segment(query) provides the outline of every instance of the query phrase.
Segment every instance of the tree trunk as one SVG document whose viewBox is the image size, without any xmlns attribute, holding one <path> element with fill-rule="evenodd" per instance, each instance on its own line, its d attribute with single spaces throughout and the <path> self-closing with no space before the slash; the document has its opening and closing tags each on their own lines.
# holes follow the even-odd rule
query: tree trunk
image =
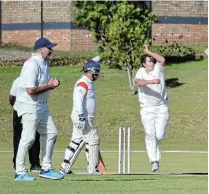
<svg viewBox="0 0 209 194">
<path fill-rule="evenodd" d="M 137 86 L 135 84 L 134 80 L 135 76 L 135 72 L 132 66 L 130 65 L 131 66 L 127 66 L 126 70 L 127 69 L 128 78 L 129 82 L 129 86 L 132 92 L 132 94 L 137 94 Z"/>
</svg>

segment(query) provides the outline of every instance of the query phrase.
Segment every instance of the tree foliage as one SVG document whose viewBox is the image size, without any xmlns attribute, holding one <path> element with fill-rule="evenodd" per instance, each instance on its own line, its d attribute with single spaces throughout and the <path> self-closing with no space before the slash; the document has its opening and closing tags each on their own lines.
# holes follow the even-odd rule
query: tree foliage
<svg viewBox="0 0 209 194">
<path fill-rule="evenodd" d="M 143 52 L 142 48 L 144 44 L 148 44 L 150 40 L 146 35 L 148 31 L 151 27 L 152 23 L 156 21 L 156 17 L 146 5 L 144 1 L 128 1 L 125 0 L 121 1 L 74 1 L 74 7 L 73 16 L 75 25 L 89 29 L 93 34 L 98 45 L 98 50 L 103 60 L 109 61 L 109 66 L 113 67 L 117 67 L 119 66 L 123 68 L 130 67 L 138 67 L 140 64 L 140 59 Z"/>
</svg>

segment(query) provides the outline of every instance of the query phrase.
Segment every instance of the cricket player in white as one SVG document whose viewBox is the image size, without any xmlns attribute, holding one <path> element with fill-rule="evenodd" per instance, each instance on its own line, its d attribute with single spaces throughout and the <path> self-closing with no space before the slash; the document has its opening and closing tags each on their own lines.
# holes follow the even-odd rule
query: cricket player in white
<svg viewBox="0 0 209 194">
<path fill-rule="evenodd" d="M 19 144 L 17 156 L 16 161 L 16 171 L 15 180 L 20 181 L 31 181 L 35 180 L 35 178 L 27 174 L 25 167 L 25 159 L 29 148 L 33 143 L 35 139 L 36 130 L 38 131 L 42 138 L 43 143 L 42 148 L 42 168 L 39 176 L 43 178 L 56 179 L 62 179 L 63 175 L 54 171 L 51 165 L 52 154 L 57 135 L 57 130 L 55 126 L 54 122 L 49 112 L 47 101 L 49 96 L 50 90 L 54 89 L 60 85 L 59 80 L 54 78 L 50 78 L 49 66 L 47 60 L 50 56 L 53 50 L 52 49 L 56 44 L 51 43 L 48 39 L 44 38 L 39 38 L 35 43 L 34 48 L 36 52 L 25 62 L 22 68 L 20 76 L 20 87 L 18 88 L 15 105 L 15 110 L 17 110 L 18 116 L 22 116 L 22 121 L 23 127 L 21 139 Z"/>
<path fill-rule="evenodd" d="M 146 147 L 150 163 L 152 164 L 152 171 L 154 172 L 158 170 L 160 165 L 159 166 L 159 161 L 161 157 L 159 146 L 160 141 L 165 137 L 165 133 L 168 123 L 169 116 L 169 112 L 167 103 L 167 99 L 168 101 L 165 83 L 165 76 L 164 72 L 165 68 L 165 61 L 164 57 L 160 56 L 160 55 L 149 50 L 147 45 L 145 45 L 144 48 L 145 55 L 142 59 L 143 66 L 137 72 L 135 78 L 135 82 L 138 87 L 139 100 L 141 108 L 140 115 L 141 113 L 141 118 L 145 131 L 145 139 Z"/>
<path fill-rule="evenodd" d="M 16 168 L 16 157 L 20 140 L 21 139 L 22 127 L 22 116 L 18 117 L 17 112 L 14 108 L 13 109 L 13 153 L 14 153 L 13 157 L 14 171 Z M 40 172 L 41 170 L 39 155 L 40 155 L 40 134 L 38 133 L 36 133 L 36 135 L 34 143 L 29 150 L 29 161 L 31 165 L 30 170 L 32 172 Z M 16 99 L 17 91 L 19 87 L 20 83 L 20 76 L 13 81 L 11 89 L 10 88 L 9 99 L 10 104 L 12 107 L 14 106 Z"/>
<path fill-rule="evenodd" d="M 89 163 L 88 168 L 88 174 L 101 174 L 97 168 L 99 157 L 99 147 L 100 139 L 97 133 L 97 129 L 93 129 L 93 122 L 95 114 L 96 108 L 96 95 L 94 85 L 94 81 L 98 79 L 100 72 L 101 67 L 99 62 L 91 60 L 85 64 L 84 69 L 83 67 L 84 74 L 76 83 L 74 88 L 73 97 L 73 108 L 72 112 L 71 117 L 73 124 L 73 129 L 71 141 L 65 152 L 64 159 L 63 163 L 61 165 L 60 172 L 64 174 L 71 174 L 71 168 L 81 150 L 85 143 L 86 147 L 86 158 Z"/>
</svg>

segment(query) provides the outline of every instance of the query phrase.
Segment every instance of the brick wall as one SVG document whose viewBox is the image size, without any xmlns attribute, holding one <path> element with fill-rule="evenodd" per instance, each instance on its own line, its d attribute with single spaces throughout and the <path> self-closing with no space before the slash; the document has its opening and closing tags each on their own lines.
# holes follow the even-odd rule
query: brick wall
<svg viewBox="0 0 209 194">
<path fill-rule="evenodd" d="M 58 44 L 55 48 L 58 50 L 71 50 L 71 44 L 70 35 L 70 31 L 68 30 L 53 30 L 49 29 L 51 30 L 44 30 L 43 37 L 45 37 L 49 39 L 49 40 Z"/>
<path fill-rule="evenodd" d="M 206 1 L 176 1 L 172 0 L 174 1 L 152 1 L 152 10 L 155 15 L 160 16 L 183 16 L 190 17 L 188 16 L 195 17 L 207 17 L 208 15 L 208 2 Z"/>
<path fill-rule="evenodd" d="M 21 2 L 13 1 L 3 1 L 2 4 L 2 23 L 24 23 L 35 22 L 39 22 L 41 19 L 40 11 L 41 3 L 38 1 L 29 1 L 25 2 L 19 1 Z"/>
<path fill-rule="evenodd" d="M 83 50 L 83 51 L 86 50 L 92 50 L 96 48 L 96 46 L 93 42 L 93 36 L 91 32 L 85 30 L 81 30 L 75 29 L 76 30 L 71 30 L 71 47 L 72 45 L 71 49 L 76 51 Z"/>
<path fill-rule="evenodd" d="M 69 1 L 43 1 L 43 14 L 44 22 L 62 22 L 71 21 L 71 2 Z"/>
<path fill-rule="evenodd" d="M 67 1 L 60 2 L 54 1 L 43 1 L 43 19 L 45 23 L 52 22 L 70 22 L 71 20 L 71 16 L 70 12 L 71 8 L 71 3 Z M 65 29 L 44 29 L 43 34 L 43 36 L 49 39 L 53 42 L 59 43 L 58 44 L 56 48 L 56 49 L 61 50 L 71 50 L 70 31 L 71 30 Z"/>
<path fill-rule="evenodd" d="M 152 28 L 152 44 L 154 45 L 158 45 L 171 44 L 174 42 L 180 43 L 184 45 L 199 45 L 197 44 L 207 45 L 208 37 L 208 26 L 206 25 L 201 25 L 177 24 L 154 24 Z"/>
<path fill-rule="evenodd" d="M 81 51 L 92 50 L 96 48 L 92 34 L 88 30 L 82 29 L 75 29 L 70 26 L 73 20 L 72 15 L 72 1 L 43 1 L 43 18 L 44 24 L 53 24 L 54 26 L 58 23 L 63 23 L 62 27 L 43 27 L 43 36 L 48 38 L 52 41 L 58 43 L 57 50 Z M 41 37 L 41 1 L 2 1 L 2 24 L 21 24 L 26 25 L 18 30 L 14 28 L 13 30 L 9 29 L 2 31 L 2 41 L 6 43 L 10 42 L 17 43 L 27 46 L 32 47 L 37 38 Z M 170 45 L 173 41 L 185 44 L 208 44 L 208 25 L 200 24 L 177 24 L 157 23 L 152 25 L 152 45 L 158 45 L 165 44 L 167 41 Z M 206 1 L 152 1 L 152 9 L 155 15 L 159 17 L 165 16 L 170 17 L 174 16 L 181 17 L 208 17 L 208 12 L 207 7 L 208 2 Z M 36 24 L 36 28 L 27 27 L 27 23 L 30 26 Z"/>
<path fill-rule="evenodd" d="M 4 1 L 2 3 L 2 24 L 15 24 L 20 23 L 18 24 L 25 23 L 31 23 L 40 22 L 41 18 L 40 9 L 41 5 L 42 4 L 38 1 L 18 2 Z M 10 31 L 5 30 L 3 31 L 2 32 L 2 42 L 5 43 L 18 43 L 25 46 L 31 47 L 36 39 L 41 36 L 41 34 L 40 30 L 18 30 Z"/>
<path fill-rule="evenodd" d="M 31 47 L 32 48 L 34 44 L 34 40 L 36 40 L 36 38 L 40 37 L 40 31 L 38 30 L 28 30 L 26 31 L 3 31 L 2 34 L 2 39 L 4 43 L 15 43 L 13 44 L 17 43 L 24 46 L 29 47 Z"/>
<path fill-rule="evenodd" d="M 181 43 L 185 45 L 195 45 L 200 44 L 207 45 L 208 41 L 208 25 L 200 24 L 153 24 L 152 29 L 152 45 L 172 44 L 174 42 Z M 160 16 L 169 16 L 190 17 L 208 17 L 208 2 L 206 1 L 169 1 L 152 1 L 152 9 L 155 15 Z"/>
<path fill-rule="evenodd" d="M 65 27 L 65 29 L 58 28 L 56 29 L 51 28 L 43 29 L 43 37 L 49 38 L 53 42 L 59 43 L 55 49 L 60 50 L 70 50 L 82 51 L 91 50 L 95 48 L 95 44 L 93 43 L 93 39 L 92 35 L 88 30 L 82 29 L 72 29 Z M 41 1 L 36 1 L 10 2 L 2 1 L 2 24 L 28 24 L 41 23 Z M 53 24 L 65 22 L 67 26 L 72 20 L 72 16 L 71 12 L 72 8 L 72 1 L 43 1 L 43 20 L 44 24 L 54 23 Z M 25 46 L 32 47 L 37 39 L 41 37 L 41 24 L 40 28 L 32 30 L 31 29 L 11 30 L 2 30 L 2 43 L 18 43 Z"/>
<path fill-rule="evenodd" d="M 93 42 L 93 38 L 91 33 L 87 30 L 81 29 L 83 30 L 74 29 L 62 30 L 46 29 L 48 30 L 44 30 L 44 37 L 46 37 L 53 41 L 58 43 L 57 49 L 61 50 L 80 51 L 92 50 L 95 46 Z M 53 1 L 49 2 L 45 1 L 43 5 L 44 12 L 44 22 L 71 22 L 73 21 L 72 14 L 72 2 L 67 1 L 59 2 Z"/>
</svg>

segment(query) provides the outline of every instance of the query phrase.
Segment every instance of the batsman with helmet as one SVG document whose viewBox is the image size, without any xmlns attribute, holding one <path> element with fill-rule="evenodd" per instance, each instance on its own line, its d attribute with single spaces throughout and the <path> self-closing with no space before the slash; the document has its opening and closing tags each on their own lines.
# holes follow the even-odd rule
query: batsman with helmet
<svg viewBox="0 0 209 194">
<path fill-rule="evenodd" d="M 71 117 L 73 124 L 73 129 L 71 141 L 65 152 L 64 159 L 63 163 L 61 164 L 60 173 L 64 174 L 68 174 L 72 173 L 71 168 L 77 157 L 85 144 L 86 148 L 86 156 L 88 163 L 88 174 L 94 174 L 98 175 L 102 174 L 98 169 L 99 159 L 100 161 L 100 155 L 99 148 L 100 140 L 97 129 L 94 129 L 93 124 L 95 114 L 96 110 L 96 95 L 94 86 L 94 82 L 100 77 L 100 71 L 101 67 L 98 61 L 89 60 L 83 68 L 84 75 L 77 81 L 74 88 L 73 97 L 73 108 L 72 112 Z"/>
</svg>

